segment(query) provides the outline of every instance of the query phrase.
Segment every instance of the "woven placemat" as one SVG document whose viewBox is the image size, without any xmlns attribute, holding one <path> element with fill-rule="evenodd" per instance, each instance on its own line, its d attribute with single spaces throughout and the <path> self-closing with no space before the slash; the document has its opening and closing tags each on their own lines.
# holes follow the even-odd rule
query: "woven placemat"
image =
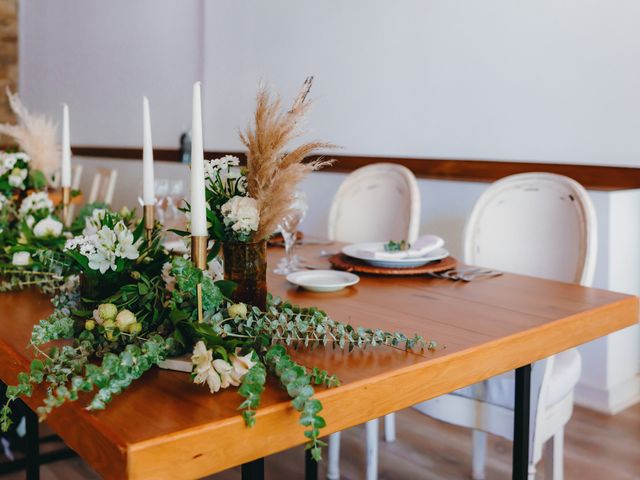
<svg viewBox="0 0 640 480">
<path fill-rule="evenodd" d="M 384 268 L 371 265 L 363 261 L 352 258 L 344 254 L 340 253 L 330 257 L 329 261 L 334 268 L 344 271 L 380 275 L 418 275 L 445 271 L 456 267 L 458 261 L 453 257 L 449 256 L 441 260 L 418 267 L 400 268 Z"/>
</svg>

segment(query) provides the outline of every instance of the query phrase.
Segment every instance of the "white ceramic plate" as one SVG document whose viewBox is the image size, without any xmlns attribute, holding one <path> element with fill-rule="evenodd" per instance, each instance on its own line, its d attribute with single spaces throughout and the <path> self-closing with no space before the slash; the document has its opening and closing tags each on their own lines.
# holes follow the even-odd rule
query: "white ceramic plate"
<svg viewBox="0 0 640 480">
<path fill-rule="evenodd" d="M 387 242 L 369 242 L 365 243 L 358 243 L 345 246 L 341 251 L 347 256 L 361 260 L 378 267 L 385 268 L 404 268 L 417 267 L 449 257 L 449 252 L 444 248 L 439 248 L 422 257 L 412 258 L 384 259 L 373 259 L 363 254 L 363 251 L 384 251 L 384 246 Z"/>
<path fill-rule="evenodd" d="M 338 291 L 358 283 L 360 279 L 357 275 L 348 272 L 333 270 L 311 270 L 307 271 L 300 271 L 289 274 L 286 278 L 289 282 L 310 291 L 319 292 L 331 292 Z"/>
</svg>

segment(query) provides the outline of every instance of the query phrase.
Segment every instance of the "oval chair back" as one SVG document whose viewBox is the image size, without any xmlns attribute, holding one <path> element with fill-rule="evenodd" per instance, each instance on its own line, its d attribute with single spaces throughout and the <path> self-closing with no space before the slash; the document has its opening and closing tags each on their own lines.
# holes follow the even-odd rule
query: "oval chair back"
<svg viewBox="0 0 640 480">
<path fill-rule="evenodd" d="M 360 168 L 351 173 L 340 186 L 333 200 L 330 211 L 328 235 L 331 240 L 350 243 L 372 241 L 407 240 L 412 243 L 418 236 L 420 219 L 420 195 L 416 179 L 412 172 L 404 166 L 387 163 L 377 163 Z"/>
<path fill-rule="evenodd" d="M 595 211 L 587 193 L 581 185 L 568 177 L 547 173 L 526 173 L 507 177 L 492 184 L 476 202 L 466 227 L 464 237 L 464 261 L 469 264 L 489 267 L 510 272 L 587 285 L 592 283 L 595 269 L 597 245 L 597 224 Z"/>
</svg>

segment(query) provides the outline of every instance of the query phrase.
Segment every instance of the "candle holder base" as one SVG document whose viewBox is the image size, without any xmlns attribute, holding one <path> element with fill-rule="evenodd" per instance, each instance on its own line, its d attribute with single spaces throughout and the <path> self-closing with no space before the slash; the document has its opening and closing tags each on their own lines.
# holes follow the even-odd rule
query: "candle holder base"
<svg viewBox="0 0 640 480">
<path fill-rule="evenodd" d="M 61 187 L 62 193 L 62 204 L 63 208 L 62 213 L 62 218 L 64 226 L 69 226 L 69 210 L 70 210 L 69 206 L 71 202 L 71 187 Z"/>
<path fill-rule="evenodd" d="M 208 236 L 191 236 L 191 259 L 193 264 L 198 268 L 202 270 L 205 270 L 207 266 L 207 252 Z M 198 319 L 199 324 L 203 322 L 203 308 L 202 289 L 202 285 L 198 283 L 196 293 L 197 297 Z"/>
<path fill-rule="evenodd" d="M 144 205 L 143 209 L 144 211 L 144 225 L 147 242 L 151 243 L 154 228 L 155 224 L 155 205 Z"/>
</svg>

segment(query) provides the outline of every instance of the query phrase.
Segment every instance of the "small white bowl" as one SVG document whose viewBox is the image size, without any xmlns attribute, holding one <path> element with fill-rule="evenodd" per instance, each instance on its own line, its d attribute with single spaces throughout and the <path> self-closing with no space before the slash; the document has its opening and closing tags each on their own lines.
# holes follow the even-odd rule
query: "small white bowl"
<svg viewBox="0 0 640 480">
<path fill-rule="evenodd" d="M 300 271 L 289 274 L 286 278 L 289 282 L 310 291 L 317 292 L 335 292 L 358 283 L 360 279 L 357 275 L 348 272 L 333 270 L 310 270 L 308 271 Z"/>
</svg>

